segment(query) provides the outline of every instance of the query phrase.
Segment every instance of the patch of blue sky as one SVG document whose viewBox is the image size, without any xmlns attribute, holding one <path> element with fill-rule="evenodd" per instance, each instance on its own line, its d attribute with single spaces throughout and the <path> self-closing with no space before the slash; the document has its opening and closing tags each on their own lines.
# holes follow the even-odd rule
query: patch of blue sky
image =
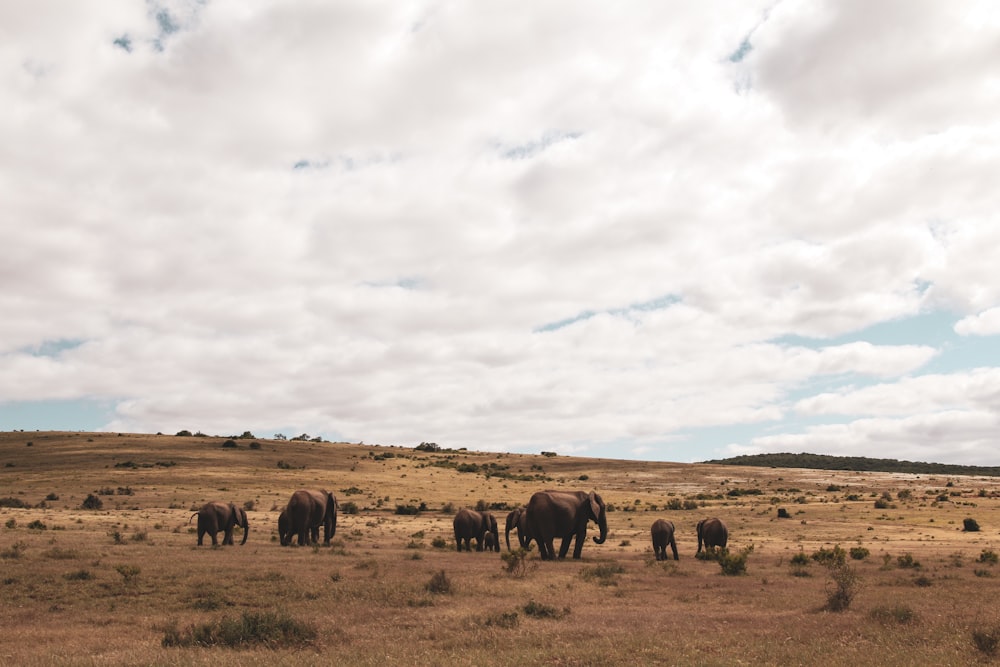
<svg viewBox="0 0 1000 667">
<path fill-rule="evenodd" d="M 739 63 L 752 51 L 753 47 L 750 41 L 750 35 L 747 35 L 743 40 L 737 49 L 728 56 L 728 60 L 733 63 Z"/>
<path fill-rule="evenodd" d="M 812 338 L 800 336 L 782 336 L 769 342 L 785 346 L 799 346 L 811 349 L 818 349 L 862 341 L 881 346 L 902 345 L 924 345 L 936 348 L 940 352 L 921 369 L 920 373 L 947 373 L 980 367 L 1000 365 L 1000 336 L 961 336 L 954 331 L 956 320 L 954 315 L 940 310 L 904 318 L 878 323 L 867 328 L 832 338 Z"/>
<path fill-rule="evenodd" d="M 97 431 L 114 419 L 114 403 L 108 400 L 84 399 L 69 399 L 65 400 L 13 401 L 0 403 L 0 431 L 26 430 Z"/>
<path fill-rule="evenodd" d="M 82 345 L 85 341 L 81 339 L 60 339 L 54 340 L 43 341 L 40 345 L 22 350 L 26 354 L 37 357 L 57 357 L 62 353 L 69 350 L 75 349 Z"/>
<path fill-rule="evenodd" d="M 647 301 L 634 303 L 622 308 L 608 309 L 600 311 L 590 310 L 583 311 L 571 317 L 544 324 L 535 328 L 533 333 L 542 333 L 555 331 L 592 318 L 600 314 L 608 314 L 613 316 L 631 318 L 637 313 L 650 312 L 664 309 L 680 302 L 680 297 L 671 294 L 667 294 Z"/>
</svg>

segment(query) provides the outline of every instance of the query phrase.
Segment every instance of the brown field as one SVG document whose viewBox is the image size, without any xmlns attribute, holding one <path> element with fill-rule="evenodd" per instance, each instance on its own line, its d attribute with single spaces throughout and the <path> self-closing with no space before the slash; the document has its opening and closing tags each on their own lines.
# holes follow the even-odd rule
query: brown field
<svg viewBox="0 0 1000 667">
<path fill-rule="evenodd" d="M 29 507 L 0 507 L 0 664 L 7 665 L 302 665 L 735 665 L 962 665 L 992 662 L 991 642 L 1000 642 L 999 566 L 989 561 L 1000 549 L 1000 479 L 756 468 L 466 452 L 426 453 L 407 448 L 257 439 L 223 449 L 224 438 L 88 433 L 0 432 L 0 505 L 23 503 Z M 596 489 L 608 504 L 609 537 L 603 546 L 588 542 L 579 561 L 540 562 L 532 550 L 523 573 L 511 573 L 498 553 L 456 553 L 447 504 L 456 509 L 482 501 L 514 507 L 540 488 Z M 256 612 L 275 612 L 316 629 L 316 638 L 301 644 L 256 645 L 249 648 L 163 646 L 165 636 Z M 294 489 L 323 487 L 335 492 L 341 505 L 353 501 L 359 513 L 341 514 L 332 547 L 281 547 L 276 540 L 276 516 Z M 243 547 L 197 547 L 192 511 L 210 499 L 252 504 L 249 540 Z M 697 520 L 714 514 L 729 523 L 732 554 L 751 547 L 743 576 L 724 576 L 719 563 L 695 559 Z M 814 561 L 794 566 L 791 557 L 836 547 L 869 549 L 866 559 L 848 558 L 856 594 L 845 611 L 829 611 L 835 572 Z M 653 560 L 648 526 L 662 516 L 677 524 L 680 562 Z M 536 477 L 528 482 L 458 470 L 445 464 L 495 465 L 494 473 Z M 427 585 L 443 572 L 451 592 L 431 592 Z M 103 500 L 100 511 L 80 507 L 89 493 Z M 417 515 L 396 514 L 397 505 L 427 506 Z M 965 518 L 975 518 L 981 531 L 963 531 Z M 694 509 L 668 509 L 669 502 L 685 502 Z M 777 519 L 777 508 L 785 508 L 792 518 Z M 493 510 L 502 525 L 507 510 Z"/>
</svg>

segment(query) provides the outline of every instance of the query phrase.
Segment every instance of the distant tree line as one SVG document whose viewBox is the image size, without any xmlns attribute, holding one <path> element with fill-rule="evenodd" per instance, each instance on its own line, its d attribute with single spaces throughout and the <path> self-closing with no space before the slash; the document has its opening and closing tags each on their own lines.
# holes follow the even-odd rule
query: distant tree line
<svg viewBox="0 0 1000 667">
<path fill-rule="evenodd" d="M 774 453 L 770 454 L 742 455 L 723 459 L 705 461 L 704 463 L 713 464 L 784 468 L 804 468 L 828 470 L 912 473 L 921 474 L 1000 476 L 1000 467 L 991 467 L 918 462 L 862 457 L 837 456 L 803 453 Z"/>
</svg>

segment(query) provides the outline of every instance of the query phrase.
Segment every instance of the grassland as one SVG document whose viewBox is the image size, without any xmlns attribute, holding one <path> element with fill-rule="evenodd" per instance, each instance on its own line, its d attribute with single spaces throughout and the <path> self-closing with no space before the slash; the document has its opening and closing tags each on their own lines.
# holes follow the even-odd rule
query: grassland
<svg viewBox="0 0 1000 667">
<path fill-rule="evenodd" d="M 1000 573 L 1000 479 L 644 462 L 470 452 L 424 452 L 402 447 L 242 439 L 224 448 L 225 438 L 126 434 L 0 432 L 0 663 L 4 665 L 314 665 L 733 665 L 953 665 L 990 662 L 1000 640 L 1000 610 L 995 603 Z M 490 503 L 501 523 L 507 511 L 541 488 L 597 489 L 608 504 L 609 539 L 604 545 L 586 544 L 581 561 L 540 562 L 532 551 L 520 572 L 511 573 L 499 554 L 455 552 L 449 509 Z M 276 533 L 277 514 L 295 488 L 328 488 L 358 513 L 342 515 L 331 547 L 280 547 Z M 316 634 L 241 648 L 167 645 L 177 638 L 267 613 L 302 625 Z M 249 506 L 250 538 L 245 546 L 197 548 L 191 513 L 209 499 Z M 694 559 L 696 520 L 715 514 L 729 523 L 731 553 L 748 552 L 743 576 L 724 576 L 718 563 Z M 847 558 L 853 597 L 844 611 L 830 611 L 838 573 L 809 557 L 839 547 L 866 558 Z M 655 562 L 648 527 L 662 516 L 676 523 L 681 561 Z M 83 509 L 88 495 L 101 499 L 101 509 Z M 397 514 L 397 507 L 422 508 L 417 514 Z M 971 517 L 981 530 L 963 530 Z"/>
</svg>

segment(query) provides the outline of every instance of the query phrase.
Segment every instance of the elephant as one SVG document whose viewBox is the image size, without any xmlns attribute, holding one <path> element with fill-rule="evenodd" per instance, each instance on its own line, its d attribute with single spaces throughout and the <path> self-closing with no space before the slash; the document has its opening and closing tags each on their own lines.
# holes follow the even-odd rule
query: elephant
<svg viewBox="0 0 1000 667">
<path fill-rule="evenodd" d="M 675 561 L 679 560 L 678 552 L 675 539 L 675 528 L 673 523 L 662 519 L 658 519 L 651 525 L 651 534 L 653 549 L 657 561 L 667 560 L 667 554 L 666 549 L 669 544 Z"/>
<path fill-rule="evenodd" d="M 489 512 L 481 512 L 467 508 L 463 508 L 456 513 L 453 524 L 457 549 L 460 553 L 464 544 L 466 551 L 471 551 L 471 540 L 476 539 L 476 551 L 483 551 L 486 546 L 486 533 L 492 533 L 493 538 L 490 550 L 500 551 L 498 540 L 498 528 L 496 520 L 493 514 Z"/>
<path fill-rule="evenodd" d="M 208 502 L 189 518 L 189 523 L 194 516 L 198 516 L 198 546 L 202 546 L 205 534 L 210 534 L 213 546 L 218 546 L 217 532 L 224 531 L 223 545 L 234 545 L 233 532 L 236 525 L 242 526 L 244 532 L 241 545 L 246 543 L 249 532 L 248 520 L 245 510 L 232 503 L 216 502 Z"/>
<path fill-rule="evenodd" d="M 278 528 L 280 543 L 283 547 L 290 545 L 294 534 L 290 521 L 288 517 L 287 509 L 283 509 L 279 515 L 278 520 Z M 311 527 L 311 538 L 312 542 L 319 542 L 319 530 L 318 526 Z"/>
<path fill-rule="evenodd" d="M 727 544 L 728 536 L 728 530 L 725 524 L 721 519 L 715 518 L 709 518 L 698 521 L 697 528 L 697 532 L 698 542 L 697 553 L 701 552 L 703 543 L 707 551 L 716 547 L 725 548 Z"/>
<path fill-rule="evenodd" d="M 509 535 L 513 528 L 517 528 L 517 538 L 519 543 L 522 548 L 527 548 L 532 539 L 527 530 L 527 516 L 525 507 L 514 508 L 507 516 L 506 521 L 505 538 L 508 551 L 511 551 Z"/>
<path fill-rule="evenodd" d="M 318 542 L 318 530 L 321 525 L 324 529 L 324 544 L 328 546 L 336 531 L 338 505 L 334 494 L 324 490 L 303 490 L 294 491 L 285 509 L 286 519 L 289 523 L 288 541 L 290 542 L 293 535 L 298 535 L 298 545 L 306 546 L 313 542 Z M 279 532 L 281 519 L 279 515 Z"/>
<path fill-rule="evenodd" d="M 498 539 L 495 534 L 491 531 L 487 531 L 484 536 L 484 550 L 489 551 L 499 551 Z"/>
<path fill-rule="evenodd" d="M 538 542 L 540 555 L 543 560 L 552 560 L 556 557 L 553 545 L 555 538 L 562 538 L 562 543 L 559 552 L 559 559 L 565 558 L 572 538 L 576 538 L 573 555 L 573 559 L 580 559 L 589 521 L 597 522 L 601 535 L 592 539 L 597 544 L 604 544 L 608 534 L 605 502 L 596 492 L 570 491 L 537 491 L 531 496 L 526 509 L 528 534 Z"/>
</svg>

